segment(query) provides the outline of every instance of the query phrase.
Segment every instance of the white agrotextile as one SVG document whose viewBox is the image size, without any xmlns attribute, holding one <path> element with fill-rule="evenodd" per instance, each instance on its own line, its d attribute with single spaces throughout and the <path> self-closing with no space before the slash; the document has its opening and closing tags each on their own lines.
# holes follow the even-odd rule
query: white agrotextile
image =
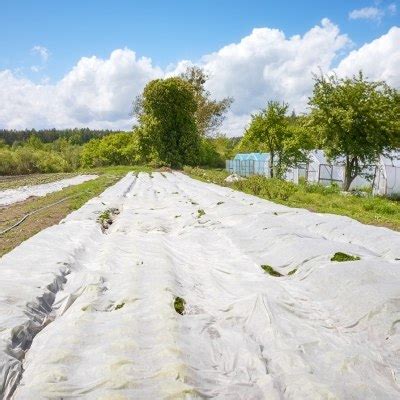
<svg viewBox="0 0 400 400">
<path fill-rule="evenodd" d="M 9 189 L 0 191 L 0 206 L 5 206 L 28 199 L 30 197 L 43 197 L 50 193 L 56 192 L 61 190 L 66 187 L 71 186 L 77 185 L 90 180 L 96 179 L 99 175 L 81 175 L 70 178 L 64 179 L 49 183 L 29 186 L 24 186 L 13 189 Z"/>
<path fill-rule="evenodd" d="M 130 174 L 57 225 L 43 231 L 0 259 L 0 386 L 0 393 L 15 399 L 202 399 L 399 399 L 400 345 L 400 234 L 387 229 L 363 225 L 346 217 L 318 214 L 279 205 L 226 188 L 199 182 L 178 173 L 143 173 L 136 177 Z M 339 252 L 359 257 L 357 261 L 335 262 L 330 259 Z M 173 309 L 176 297 L 184 299 L 185 310 L 181 316 Z M 102 229 L 97 219 L 104 214 L 113 222 Z M 272 276 L 262 270 L 261 265 L 268 265 L 283 276 Z"/>
</svg>

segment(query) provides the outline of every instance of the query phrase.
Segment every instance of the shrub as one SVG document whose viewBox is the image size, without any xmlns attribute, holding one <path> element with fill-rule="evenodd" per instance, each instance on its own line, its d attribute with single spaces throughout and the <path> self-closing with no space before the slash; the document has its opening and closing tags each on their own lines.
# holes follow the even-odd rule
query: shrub
<svg viewBox="0 0 400 400">
<path fill-rule="evenodd" d="M 142 158 L 140 154 L 137 135 L 134 133 L 118 133 L 114 134 L 111 134 L 100 139 L 93 139 L 82 148 L 81 161 L 83 166 L 92 167 L 115 165 L 134 165 L 140 163 Z"/>
<path fill-rule="evenodd" d="M 288 200 L 292 195 L 298 191 L 298 186 L 293 183 L 281 180 L 274 178 L 270 179 L 260 176 L 252 176 L 247 179 L 239 181 L 234 184 L 235 188 L 245 191 L 245 192 L 261 196 L 265 198 L 270 199 Z"/>
<path fill-rule="evenodd" d="M 35 149 L 27 146 L 28 147 L 20 147 L 16 149 L 14 153 L 16 162 L 16 169 L 13 174 L 26 174 L 44 172 L 42 173 L 51 172 L 61 172 L 67 170 L 67 162 L 58 154 L 54 152 Z"/>
<path fill-rule="evenodd" d="M 207 139 L 202 139 L 200 149 L 200 164 L 204 166 L 213 167 L 215 168 L 224 167 L 225 163 L 224 159 L 220 155 L 217 150 L 214 142 L 212 139 L 206 138 Z"/>
<path fill-rule="evenodd" d="M 14 152 L 6 148 L 2 148 L 1 150 L 0 148 L 0 174 L 3 175 L 11 175 L 16 173 L 17 165 L 17 160 L 16 160 Z"/>
</svg>

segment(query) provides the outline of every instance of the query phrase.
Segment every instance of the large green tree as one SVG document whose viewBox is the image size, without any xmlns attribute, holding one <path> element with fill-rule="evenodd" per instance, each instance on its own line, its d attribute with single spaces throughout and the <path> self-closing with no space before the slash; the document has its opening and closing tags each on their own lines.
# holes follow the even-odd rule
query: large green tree
<svg viewBox="0 0 400 400">
<path fill-rule="evenodd" d="M 287 168 L 291 167 L 302 161 L 306 161 L 305 150 L 311 148 L 312 146 L 304 128 L 302 117 L 288 116 L 288 104 L 275 101 L 270 101 L 265 109 L 256 114 L 252 115 L 250 124 L 245 133 L 241 142 L 238 147 L 241 151 L 265 151 L 270 153 L 270 176 L 282 177 Z"/>
<path fill-rule="evenodd" d="M 147 155 L 153 155 L 157 160 L 173 167 L 180 167 L 184 165 L 194 165 L 199 161 L 201 139 L 197 128 L 195 115 L 197 108 L 197 104 L 194 90 L 191 84 L 179 77 L 173 77 L 165 79 L 156 79 L 147 84 L 141 97 L 136 101 L 135 109 L 140 125 L 138 132 L 141 151 Z"/>
<path fill-rule="evenodd" d="M 210 136 L 216 133 L 223 121 L 226 113 L 234 100 L 230 96 L 219 101 L 211 99 L 211 95 L 209 91 L 206 90 L 205 85 L 209 77 L 204 70 L 196 66 L 192 66 L 187 68 L 185 72 L 180 75 L 180 77 L 191 84 L 194 90 L 197 107 L 196 113 L 195 113 L 198 130 L 201 136 Z"/>
<path fill-rule="evenodd" d="M 361 72 L 356 76 L 350 78 L 340 79 L 336 76 L 316 76 L 313 94 L 309 101 L 311 108 L 311 123 L 318 136 L 318 140 L 328 157 L 332 159 L 339 158 L 344 160 L 345 174 L 343 189 L 348 190 L 352 182 L 357 175 L 362 175 L 366 165 L 374 164 L 379 156 L 388 152 L 399 140 L 399 95 L 397 91 L 389 86 L 384 82 L 375 82 L 367 80 Z"/>
</svg>

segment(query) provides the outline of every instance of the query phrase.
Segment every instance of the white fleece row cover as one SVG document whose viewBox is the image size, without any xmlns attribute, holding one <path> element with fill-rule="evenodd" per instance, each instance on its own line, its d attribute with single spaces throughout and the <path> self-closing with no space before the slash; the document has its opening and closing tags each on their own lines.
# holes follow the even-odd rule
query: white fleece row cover
<svg viewBox="0 0 400 400">
<path fill-rule="evenodd" d="M 65 188 L 65 187 L 77 185 L 90 180 L 96 179 L 99 175 L 79 175 L 74 177 L 60 180 L 44 184 L 35 185 L 18 187 L 18 188 L 0 191 L 0 206 L 6 206 L 14 203 L 23 201 L 31 197 L 43 197 L 50 193 L 56 192 L 61 190 Z"/>
<path fill-rule="evenodd" d="M 179 173 L 141 173 L 136 177 L 130 174 L 57 225 L 46 229 L 0 259 L 0 398 L 23 400 L 62 399 L 120 400 L 125 399 L 220 399 L 238 400 L 273 399 L 313 400 L 318 399 L 400 399 L 400 234 L 388 229 L 364 225 L 346 217 L 314 213 L 301 209 L 290 208 L 222 187 L 197 181 Z M 111 208 L 119 208 L 113 224 L 103 232 L 97 220 L 99 213 Z M 330 259 L 337 252 L 360 256 L 359 261 L 335 262 Z M 174 299 L 178 296 L 186 301 L 184 315 L 174 310 Z M 284 276 L 272 276 L 264 272 L 260 265 L 270 265 Z"/>
</svg>

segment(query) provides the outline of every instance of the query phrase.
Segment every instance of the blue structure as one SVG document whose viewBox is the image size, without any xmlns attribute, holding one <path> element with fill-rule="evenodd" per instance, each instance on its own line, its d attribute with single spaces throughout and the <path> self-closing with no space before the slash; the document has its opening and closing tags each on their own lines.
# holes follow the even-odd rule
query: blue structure
<svg viewBox="0 0 400 400">
<path fill-rule="evenodd" d="M 261 175 L 267 176 L 269 172 L 269 153 L 238 153 L 233 160 L 226 160 L 226 168 L 229 173 L 235 173 L 240 176 Z"/>
</svg>

